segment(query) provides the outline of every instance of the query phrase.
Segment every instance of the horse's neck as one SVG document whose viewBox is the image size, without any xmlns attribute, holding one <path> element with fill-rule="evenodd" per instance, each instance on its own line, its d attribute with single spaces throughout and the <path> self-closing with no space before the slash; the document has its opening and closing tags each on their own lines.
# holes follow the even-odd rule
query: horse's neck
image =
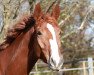
<svg viewBox="0 0 94 75">
<path fill-rule="evenodd" d="M 28 31 L 25 35 L 21 34 L 9 47 L 5 50 L 4 49 L 4 53 L 3 51 L 0 57 L 0 66 L 1 66 L 0 70 L 2 71 L 4 69 L 5 74 L 8 75 L 23 75 L 21 74 L 26 75 L 30 72 L 30 71 L 36 62 L 37 60 L 36 56 L 34 56 L 34 53 L 32 49 L 31 51 L 28 47 L 32 33 L 32 29 L 31 31 Z"/>
<path fill-rule="evenodd" d="M 13 58 L 15 53 L 18 49 L 17 49 L 21 41 L 22 36 L 23 37 L 22 33 L 21 36 L 20 34 L 16 40 L 15 38 L 15 41 L 8 47 L 4 50 L 0 52 L 0 70 L 1 72 L 5 73 L 5 71 L 10 64 L 13 59 L 11 58 Z M 3 75 L 2 73 L 0 74 Z"/>
</svg>

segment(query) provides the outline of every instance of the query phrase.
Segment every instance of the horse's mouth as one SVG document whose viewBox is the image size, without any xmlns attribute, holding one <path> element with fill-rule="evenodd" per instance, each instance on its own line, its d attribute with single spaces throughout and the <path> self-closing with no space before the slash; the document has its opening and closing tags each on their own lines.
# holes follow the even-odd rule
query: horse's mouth
<svg viewBox="0 0 94 75">
<path fill-rule="evenodd" d="M 54 65 L 48 62 L 48 65 L 51 70 L 56 71 L 60 71 L 61 67 L 62 69 L 63 63 L 59 64 L 57 67 Z"/>
<path fill-rule="evenodd" d="M 51 66 L 49 66 L 50 69 L 54 71 L 59 71 L 61 69 Z"/>
</svg>

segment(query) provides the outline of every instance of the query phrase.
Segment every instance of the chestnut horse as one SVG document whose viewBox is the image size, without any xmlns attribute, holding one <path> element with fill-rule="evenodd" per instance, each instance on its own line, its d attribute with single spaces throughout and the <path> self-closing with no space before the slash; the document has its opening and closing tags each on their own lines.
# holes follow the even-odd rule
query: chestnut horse
<svg viewBox="0 0 94 75">
<path fill-rule="evenodd" d="M 46 13 L 47 14 L 42 13 L 41 8 L 39 2 L 35 7 L 35 9 L 33 15 L 27 16 L 26 16 L 20 21 L 10 30 L 9 31 L 7 35 L 6 41 L 2 44 L 0 46 L 0 75 L 29 75 L 30 72 L 37 61 L 38 59 L 42 59 L 45 63 L 47 63 L 50 68 L 54 70 L 59 70 L 61 68 L 63 61 L 62 61 L 63 59 L 61 55 L 60 48 L 61 45 L 60 40 L 60 29 L 57 23 L 57 20 L 59 16 L 60 10 L 58 5 L 55 5 L 54 10 L 53 8 L 52 13 L 51 15 Z"/>
</svg>

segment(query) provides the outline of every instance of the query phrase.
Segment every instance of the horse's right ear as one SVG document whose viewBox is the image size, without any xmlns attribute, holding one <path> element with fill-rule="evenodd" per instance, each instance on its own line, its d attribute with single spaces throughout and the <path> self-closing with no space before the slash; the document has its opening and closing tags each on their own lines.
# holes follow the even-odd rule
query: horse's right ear
<svg viewBox="0 0 94 75">
<path fill-rule="evenodd" d="M 33 14 L 35 19 L 38 19 L 39 17 L 42 13 L 40 3 L 37 3 L 34 10 L 34 14 Z"/>
<path fill-rule="evenodd" d="M 60 8 L 58 4 L 56 4 L 53 9 L 52 12 L 51 16 L 52 15 L 56 20 L 59 18 L 60 12 Z"/>
</svg>

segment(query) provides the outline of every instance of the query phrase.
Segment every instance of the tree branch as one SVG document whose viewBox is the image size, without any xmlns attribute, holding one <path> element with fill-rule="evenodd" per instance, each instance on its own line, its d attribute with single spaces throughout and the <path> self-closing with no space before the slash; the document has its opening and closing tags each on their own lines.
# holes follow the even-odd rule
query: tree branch
<svg viewBox="0 0 94 75">
<path fill-rule="evenodd" d="M 52 2 L 51 6 L 50 4 L 49 6 L 46 10 L 45 14 L 46 13 L 49 12 L 49 11 L 56 2 L 58 0 L 54 0 L 56 1 Z"/>
<path fill-rule="evenodd" d="M 89 8 L 89 11 L 87 12 L 85 17 L 84 18 L 83 22 L 82 22 L 80 27 L 78 28 L 81 32 L 86 26 L 86 24 L 88 16 L 91 12 L 92 10 L 92 8 Z"/>
</svg>

